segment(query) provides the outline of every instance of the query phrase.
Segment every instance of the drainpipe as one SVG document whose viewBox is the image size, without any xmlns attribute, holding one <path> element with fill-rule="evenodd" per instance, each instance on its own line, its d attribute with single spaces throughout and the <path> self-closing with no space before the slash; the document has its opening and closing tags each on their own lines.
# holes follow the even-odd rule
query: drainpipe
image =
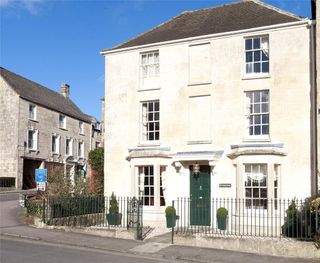
<svg viewBox="0 0 320 263">
<path fill-rule="evenodd" d="M 311 66 L 310 75 L 311 85 L 310 98 L 310 102 L 311 106 L 310 111 L 310 133 L 311 143 L 310 147 L 311 161 L 311 195 L 316 195 L 318 191 L 318 176 L 317 171 L 318 173 L 317 152 L 317 72 L 316 49 L 316 44 L 315 33 L 316 27 L 314 22 L 310 20 L 309 24 L 310 30 L 310 68 Z"/>
</svg>

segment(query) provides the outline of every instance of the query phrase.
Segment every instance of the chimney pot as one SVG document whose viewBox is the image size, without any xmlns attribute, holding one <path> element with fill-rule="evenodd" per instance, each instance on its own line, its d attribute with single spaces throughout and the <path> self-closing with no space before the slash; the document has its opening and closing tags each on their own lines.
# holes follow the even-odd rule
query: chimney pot
<svg viewBox="0 0 320 263">
<path fill-rule="evenodd" d="M 70 92 L 70 86 L 68 84 L 64 83 L 62 83 L 61 86 L 61 93 L 65 98 L 69 98 Z"/>
</svg>

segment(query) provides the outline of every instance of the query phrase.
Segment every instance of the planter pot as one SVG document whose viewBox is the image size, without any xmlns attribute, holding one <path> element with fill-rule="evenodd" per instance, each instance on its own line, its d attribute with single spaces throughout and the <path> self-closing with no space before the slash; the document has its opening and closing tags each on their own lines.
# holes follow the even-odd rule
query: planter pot
<svg viewBox="0 0 320 263">
<path fill-rule="evenodd" d="M 176 221 L 178 218 L 178 216 L 174 216 L 170 215 L 171 216 L 166 216 L 166 222 L 167 228 L 170 228 L 175 227 L 176 223 Z"/>
<path fill-rule="evenodd" d="M 217 217 L 217 219 L 218 229 L 222 230 L 226 230 L 227 222 L 227 218 L 225 217 Z"/>
<path fill-rule="evenodd" d="M 109 225 L 120 225 L 121 223 L 122 218 L 122 214 L 120 213 L 116 214 L 107 214 L 106 217 Z"/>
</svg>

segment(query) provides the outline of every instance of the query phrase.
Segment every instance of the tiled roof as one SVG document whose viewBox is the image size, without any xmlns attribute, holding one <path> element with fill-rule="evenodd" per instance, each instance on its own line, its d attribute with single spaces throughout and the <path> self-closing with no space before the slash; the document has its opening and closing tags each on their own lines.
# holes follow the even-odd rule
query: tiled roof
<svg viewBox="0 0 320 263">
<path fill-rule="evenodd" d="M 43 86 L 16 74 L 4 68 L 0 67 L 0 74 L 9 85 L 21 98 L 50 109 L 64 114 L 71 117 L 90 123 L 92 118 L 83 113 L 71 100 L 66 98 L 62 95 Z"/>
<path fill-rule="evenodd" d="M 143 45 L 181 39 L 205 35 L 235 31 L 278 24 L 301 21 L 303 18 L 297 16 L 263 3 L 257 0 L 245 0 L 242 1 L 215 7 L 192 11 L 184 12 L 162 24 L 128 41 L 110 49 L 104 50 L 107 51 Z"/>
</svg>

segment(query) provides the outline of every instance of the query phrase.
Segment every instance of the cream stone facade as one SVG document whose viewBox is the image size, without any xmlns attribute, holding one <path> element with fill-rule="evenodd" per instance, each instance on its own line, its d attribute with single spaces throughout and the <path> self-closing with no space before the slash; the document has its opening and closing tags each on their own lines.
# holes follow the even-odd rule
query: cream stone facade
<svg viewBox="0 0 320 263">
<path fill-rule="evenodd" d="M 190 197 L 196 191 L 193 187 L 194 167 L 200 164 L 200 178 L 204 172 L 209 174 L 204 195 L 208 197 L 246 198 L 245 180 L 264 176 L 266 183 L 265 198 L 304 198 L 311 195 L 311 153 L 310 94 L 312 87 L 310 65 L 311 56 L 310 41 L 311 21 L 304 19 L 300 21 L 201 36 L 136 46 L 112 49 L 101 52 L 105 57 L 106 88 L 105 93 L 105 195 L 109 195 L 113 192 L 119 196 L 141 196 L 144 201 L 144 215 L 146 220 L 163 220 L 164 208 L 179 197 Z M 269 70 L 263 74 L 246 74 L 246 40 L 255 38 L 268 43 Z M 259 135 L 251 134 L 249 119 L 255 105 L 259 107 L 267 107 L 264 117 L 269 118 L 262 121 L 268 128 L 260 126 L 257 131 Z M 145 73 L 144 55 L 150 55 L 148 70 L 152 64 L 154 72 L 152 79 L 144 80 L 149 73 Z M 160 126 L 158 135 L 156 125 Z"/>
</svg>

